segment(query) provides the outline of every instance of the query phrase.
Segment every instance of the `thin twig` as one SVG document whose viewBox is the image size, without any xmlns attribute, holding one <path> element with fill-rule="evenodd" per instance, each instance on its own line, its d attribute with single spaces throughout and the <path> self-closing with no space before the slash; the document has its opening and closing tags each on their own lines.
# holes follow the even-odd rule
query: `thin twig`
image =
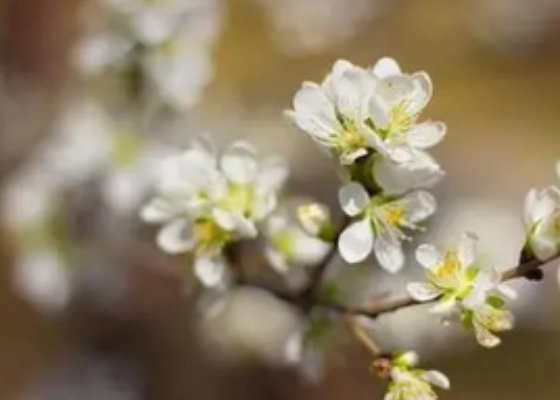
<svg viewBox="0 0 560 400">
<path fill-rule="evenodd" d="M 292 294 L 264 284 L 260 282 L 250 281 L 246 281 L 244 285 L 256 287 L 267 291 L 277 297 L 295 306 L 303 309 L 309 304 L 313 307 L 319 307 L 330 311 L 353 316 L 364 316 L 374 319 L 382 315 L 418 305 L 428 304 L 438 301 L 439 297 L 423 303 L 408 296 L 380 303 L 376 306 L 365 308 L 355 307 L 320 299 L 316 294 L 309 299 L 297 294 Z M 526 277 L 535 271 L 546 265 L 554 262 L 560 260 L 560 255 L 546 261 L 532 260 L 521 264 L 503 273 L 502 277 L 502 281 L 507 281 Z"/>
<path fill-rule="evenodd" d="M 382 352 L 380 347 L 374 340 L 363 328 L 359 322 L 354 315 L 348 314 L 346 317 L 346 322 L 349 330 L 352 334 L 358 341 L 374 358 L 379 356 Z"/>
</svg>

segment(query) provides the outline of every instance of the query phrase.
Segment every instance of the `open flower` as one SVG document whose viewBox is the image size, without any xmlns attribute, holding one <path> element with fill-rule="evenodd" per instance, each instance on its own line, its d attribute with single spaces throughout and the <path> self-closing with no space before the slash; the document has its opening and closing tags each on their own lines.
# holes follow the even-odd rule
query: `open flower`
<svg viewBox="0 0 560 400">
<path fill-rule="evenodd" d="M 425 72 L 418 72 L 411 74 L 403 73 L 396 61 L 390 58 L 383 58 L 377 62 L 371 71 L 378 80 L 375 93 L 371 98 L 370 107 L 371 117 L 368 122 L 375 132 L 374 138 L 376 150 L 394 160 L 400 162 L 412 160 L 417 150 L 425 150 L 438 144 L 445 137 L 446 129 L 444 123 L 428 121 L 417 124 L 418 116 L 426 106 L 431 98 L 433 89 L 431 80 Z"/>
<path fill-rule="evenodd" d="M 158 191 L 158 195 L 142 210 L 142 218 L 148 222 L 165 224 L 158 236 L 158 243 L 163 250 L 172 253 L 181 253 L 194 250 L 200 255 L 211 256 L 219 254 L 224 245 L 233 240 L 244 238 L 251 238 L 257 235 L 257 225 L 275 209 L 277 202 L 277 195 L 287 176 L 287 168 L 281 159 L 269 159 L 261 162 L 257 160 L 255 151 L 248 144 L 241 142 L 233 143 L 218 159 L 212 148 L 200 142 L 181 155 L 168 158 L 162 165 Z"/>
<path fill-rule="evenodd" d="M 540 191 L 533 189 L 528 193 L 525 203 L 525 220 L 527 231 L 527 235 L 526 250 L 541 261 L 545 261 L 559 253 L 560 249 L 560 190 L 553 185 Z"/>
<path fill-rule="evenodd" d="M 412 161 L 417 154 L 439 143 L 445 135 L 446 129 L 443 123 L 430 121 L 417 123 L 418 116 L 430 100 L 432 92 L 432 85 L 428 75 L 422 72 L 410 75 L 402 73 L 397 63 L 393 59 L 383 58 L 370 70 L 366 70 L 341 59 L 335 63 L 331 72 L 321 84 L 306 82 L 295 95 L 291 115 L 298 126 L 331 151 L 338 155 L 342 164 L 349 164 L 372 151 L 376 151 L 396 162 Z"/>
<path fill-rule="evenodd" d="M 290 219 L 290 213 L 285 210 L 279 210 L 267 219 L 265 232 L 268 240 L 265 252 L 268 259 L 272 266 L 280 273 L 285 274 L 289 273 L 293 269 L 297 269 L 303 267 L 311 267 L 317 264 L 324 257 L 331 247 L 333 245 L 326 242 L 305 232 L 298 222 Z"/>
<path fill-rule="evenodd" d="M 343 210 L 348 216 L 358 219 L 348 226 L 340 236 L 338 245 L 340 253 L 345 260 L 350 263 L 356 263 L 364 260 L 373 250 L 380 265 L 390 272 L 397 272 L 404 264 L 404 257 L 402 249 L 402 241 L 408 238 L 402 229 L 418 229 L 418 224 L 424 221 L 436 211 L 436 203 L 434 198 L 430 193 L 423 191 L 412 192 L 400 198 L 396 198 L 380 195 L 371 197 L 360 183 L 350 182 L 342 187 L 339 191 L 339 200 Z"/>
<path fill-rule="evenodd" d="M 446 390 L 450 388 L 450 383 L 448 378 L 441 372 L 434 370 L 424 370 L 416 367 L 418 360 L 417 354 L 413 352 L 407 352 L 396 356 L 388 362 L 389 370 L 389 385 L 384 400 L 435 400 L 438 398 L 433 388 L 435 386 Z"/>
<path fill-rule="evenodd" d="M 461 316 L 463 324 L 473 328 L 478 342 L 485 347 L 495 347 L 502 341 L 494 334 L 513 329 L 514 319 L 513 314 L 505 308 L 506 304 L 504 300 L 516 298 L 516 293 L 510 288 L 501 283 L 501 274 L 496 268 L 479 271 L 469 294 L 462 303 L 463 311 Z"/>
<path fill-rule="evenodd" d="M 407 289 L 412 297 L 419 301 L 439 300 L 431 311 L 437 313 L 442 313 L 448 316 L 455 314 L 460 316 L 464 326 L 474 329 L 478 342 L 485 347 L 493 347 L 501 341 L 491 333 L 511 329 L 513 325 L 513 318 L 510 312 L 505 309 L 505 299 L 514 298 L 515 294 L 512 290 L 501 282 L 502 275 L 498 268 L 481 268 L 476 262 L 476 246 L 478 239 L 475 235 L 469 233 L 463 235 L 458 245 L 441 254 L 433 245 L 422 245 L 417 249 L 416 256 L 418 261 L 426 269 L 426 282 L 415 282 L 407 284 Z"/>
<path fill-rule="evenodd" d="M 288 112 L 299 128 L 311 135 L 313 139 L 331 151 L 338 155 L 342 164 L 351 164 L 358 158 L 366 155 L 371 147 L 371 132 L 365 123 L 370 114 L 368 110 L 370 97 L 378 81 L 371 73 L 344 60 L 338 60 L 334 65 L 331 72 L 320 85 L 310 82 L 305 82 L 295 95 L 293 102 L 293 111 Z"/>
</svg>

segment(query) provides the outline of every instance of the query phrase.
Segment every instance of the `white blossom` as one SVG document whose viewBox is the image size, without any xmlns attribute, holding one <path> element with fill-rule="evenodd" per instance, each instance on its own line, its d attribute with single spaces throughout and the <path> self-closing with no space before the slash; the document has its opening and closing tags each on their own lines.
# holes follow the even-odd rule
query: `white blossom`
<svg viewBox="0 0 560 400">
<path fill-rule="evenodd" d="M 126 18 L 126 23 L 131 27 L 135 37 L 142 43 L 149 45 L 160 43 L 173 35 L 175 31 L 181 27 L 188 12 L 192 12 L 204 5 L 204 1 L 200 0 L 171 0 L 161 1 L 139 0 L 103 0 L 104 5 L 112 12 Z"/>
<path fill-rule="evenodd" d="M 83 39 L 76 50 L 76 63 L 84 74 L 100 74 L 113 67 L 117 70 L 125 71 L 140 68 L 140 78 L 147 80 L 143 82 L 145 95 L 153 96 L 155 90 L 162 102 L 180 111 L 189 108 L 198 102 L 204 88 L 213 76 L 211 52 L 221 25 L 221 0 L 179 0 L 159 1 L 135 0 L 104 0 L 107 22 L 102 28 Z"/>
<path fill-rule="evenodd" d="M 273 158 L 259 162 L 255 150 L 245 142 L 235 142 L 227 148 L 219 158 L 212 148 L 203 143 L 196 144 L 182 154 L 165 159 L 161 168 L 157 195 L 142 211 L 142 218 L 148 222 L 165 224 L 158 235 L 158 243 L 163 250 L 170 253 L 181 253 L 194 250 L 200 255 L 216 256 L 229 241 L 244 238 L 254 238 L 257 234 L 257 224 L 263 221 L 276 208 L 278 192 L 281 188 L 287 176 L 287 168 L 282 160 Z"/>
<path fill-rule="evenodd" d="M 367 22 L 372 20 L 383 2 L 378 0 L 354 0 L 350 5 L 344 0 L 255 0 L 263 6 L 267 16 L 271 22 L 274 38 L 279 44 L 282 51 L 299 54 L 306 53 L 317 53 L 343 43 L 357 34 L 360 28 L 367 26 Z"/>
<path fill-rule="evenodd" d="M 331 72 L 320 85 L 306 81 L 295 95 L 293 101 L 293 111 L 289 113 L 299 128 L 308 133 L 319 143 L 338 155 L 342 164 L 350 164 L 358 158 L 366 155 L 371 147 L 372 133 L 365 123 L 370 114 L 368 109 L 371 95 L 374 91 L 378 81 L 371 73 L 344 60 L 338 60 L 334 65 Z"/>
<path fill-rule="evenodd" d="M 16 259 L 14 267 L 14 283 L 16 291 L 24 298 L 35 305 L 40 310 L 46 312 L 53 312 L 58 311 L 68 304 L 72 291 L 71 276 L 64 262 L 54 249 L 39 246 L 39 247 L 26 248 Z"/>
<path fill-rule="evenodd" d="M 339 191 L 339 200 L 344 212 L 349 216 L 356 219 L 342 233 L 339 239 L 338 245 L 340 253 L 345 260 L 350 263 L 356 263 L 364 260 L 373 250 L 380 265 L 390 272 L 396 272 L 404 266 L 404 256 L 402 248 L 402 241 L 408 238 L 402 229 L 418 229 L 418 224 L 424 221 L 436 211 L 436 203 L 434 198 L 430 193 L 423 191 L 411 192 L 400 198 L 396 198 L 380 195 L 371 197 L 360 183 L 350 182 L 342 187 Z"/>
<path fill-rule="evenodd" d="M 553 185 L 540 191 L 533 189 L 528 193 L 525 203 L 525 221 L 527 232 L 527 250 L 541 261 L 544 261 L 558 254 L 560 250 L 560 190 Z"/>
<path fill-rule="evenodd" d="M 430 121 L 418 123 L 419 115 L 431 98 L 432 92 L 431 80 L 426 73 L 403 74 L 395 60 L 383 58 L 369 71 L 353 65 L 347 61 L 340 60 L 335 63 L 331 72 L 320 85 L 309 82 L 304 83 L 294 97 L 293 104 L 294 111 L 288 113 L 299 127 L 328 149 L 338 155 L 342 164 L 351 164 L 357 159 L 375 151 L 396 162 L 412 162 L 417 155 L 439 143 L 444 137 L 446 130 L 444 123 Z"/>
<path fill-rule="evenodd" d="M 156 167 L 159 160 L 172 152 L 167 146 L 145 139 L 127 123 L 119 123 L 101 109 L 99 105 L 91 101 L 83 100 L 69 107 L 61 119 L 56 133 L 41 150 L 40 158 L 52 175 L 57 176 L 63 186 L 68 187 L 78 184 L 83 184 L 92 179 L 99 179 L 101 196 L 104 203 L 111 210 L 121 215 L 125 215 L 135 211 L 154 184 Z"/>
<path fill-rule="evenodd" d="M 390 381 L 387 392 L 384 398 L 386 400 L 435 400 L 438 398 L 433 388 L 435 386 L 446 390 L 450 388 L 450 384 L 449 380 L 444 374 L 439 371 L 433 370 L 424 370 L 416 367 L 418 356 L 412 352 L 407 352 L 393 358 L 390 363 Z"/>
<path fill-rule="evenodd" d="M 368 122 L 375 132 L 373 136 L 375 149 L 395 161 L 400 162 L 413 160 L 416 156 L 417 151 L 428 149 L 438 144 L 443 138 L 447 130 L 443 123 L 428 121 L 418 123 L 419 115 L 431 99 L 433 89 L 431 80 L 425 72 L 418 72 L 411 74 L 403 73 L 396 61 L 390 58 L 383 58 L 377 62 L 370 71 L 379 79 L 375 92 L 370 102 L 370 109 L 371 117 Z"/>
<path fill-rule="evenodd" d="M 426 276 L 426 282 L 417 282 L 409 283 L 407 288 L 411 296 L 418 301 L 428 301 L 437 300 L 437 304 L 432 308 L 432 312 L 442 313 L 447 317 L 454 315 L 459 315 L 464 326 L 474 328 L 476 337 L 480 344 L 486 347 L 492 347 L 499 344 L 499 339 L 491 333 L 507 330 L 513 328 L 513 318 L 510 312 L 505 309 L 505 299 L 515 297 L 515 293 L 508 287 L 501 283 L 502 274 L 498 268 L 482 268 L 477 262 L 477 253 L 476 249 L 478 238 L 470 232 L 463 235 L 458 245 L 441 253 L 432 245 L 421 245 L 416 252 L 417 261 L 425 268 Z"/>
<path fill-rule="evenodd" d="M 332 244 L 323 241 L 306 233 L 296 221 L 292 221 L 288 213 L 284 210 L 279 210 L 269 217 L 266 224 L 266 229 L 267 245 L 265 253 L 272 267 L 282 274 L 287 274 L 292 270 L 301 267 L 312 267 L 322 260 L 329 250 Z"/>
</svg>

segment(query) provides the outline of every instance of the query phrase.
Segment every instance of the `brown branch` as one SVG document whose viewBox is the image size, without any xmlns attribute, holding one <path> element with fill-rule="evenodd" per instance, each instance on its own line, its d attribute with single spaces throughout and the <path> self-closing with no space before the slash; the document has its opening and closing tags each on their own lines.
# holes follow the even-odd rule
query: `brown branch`
<svg viewBox="0 0 560 400">
<path fill-rule="evenodd" d="M 315 307 L 323 308 L 329 311 L 335 312 L 349 316 L 364 316 L 374 319 L 382 315 L 418 305 L 429 304 L 437 301 L 439 298 L 424 302 L 418 301 L 409 296 L 387 301 L 375 306 L 366 308 L 360 307 L 354 307 L 321 299 L 315 294 L 310 298 L 306 298 L 301 294 L 296 294 L 285 291 L 279 289 L 261 282 L 251 281 L 245 281 L 244 285 L 260 288 L 289 303 L 303 310 Z M 546 261 L 532 260 L 523 263 L 503 273 L 502 277 L 502 281 L 507 281 L 520 278 L 534 279 L 538 279 L 542 271 L 540 268 L 555 261 L 560 260 L 560 255 L 552 258 Z M 539 271 L 539 275 L 534 273 Z"/>
</svg>

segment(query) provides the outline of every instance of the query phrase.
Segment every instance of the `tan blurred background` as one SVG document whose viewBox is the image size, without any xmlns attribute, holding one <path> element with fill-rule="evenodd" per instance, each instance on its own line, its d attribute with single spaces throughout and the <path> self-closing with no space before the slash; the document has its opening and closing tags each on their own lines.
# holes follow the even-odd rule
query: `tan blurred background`
<svg viewBox="0 0 560 400">
<path fill-rule="evenodd" d="M 514 263 L 521 238 L 520 215 L 527 188 L 557 182 L 553 167 L 560 158 L 560 4 L 556 1 L 513 0 L 503 8 L 484 9 L 485 0 L 388 0 L 380 4 L 374 16 L 357 29 L 354 37 L 313 54 L 284 53 L 274 40 L 270 20 L 255 0 L 230 0 L 225 25 L 215 57 L 216 77 L 192 117 L 193 125 L 224 138 L 248 137 L 266 152 L 278 152 L 291 158 L 293 165 L 292 187 L 334 203 L 337 182 L 327 161 L 305 135 L 286 124 L 281 111 L 290 107 L 291 97 L 303 80 L 320 80 L 338 57 L 366 66 L 384 55 L 396 58 L 406 70 L 428 70 L 435 84 L 435 96 L 426 116 L 447 122 L 449 135 L 435 153 L 447 172 L 447 179 L 436 189 L 442 206 L 441 218 L 433 225 L 444 235 L 467 227 L 475 229 L 496 248 L 487 250 L 501 263 Z M 79 306 L 54 319 L 41 315 L 14 294 L 11 286 L 9 238 L 4 238 L 0 279 L 0 399 L 43 399 L 67 400 L 114 399 L 101 393 L 86 394 L 88 372 L 80 357 L 99 357 L 111 363 L 125 361 L 141 399 L 168 400 L 191 399 L 376 399 L 382 396 L 381 386 L 368 372 L 368 359 L 352 346 L 341 346 L 338 351 L 350 354 L 344 363 L 332 363 L 322 384 L 315 386 L 301 381 L 294 372 L 219 362 L 200 346 L 192 302 L 182 294 L 178 281 L 139 267 L 124 312 L 100 314 Z M 86 0 L 4 0 L 0 2 L 0 63 L 3 75 L 0 115 L 0 178 L 31 154 L 31 150 L 49 131 L 48 126 L 64 93 L 72 90 L 74 79 L 66 54 L 80 31 L 74 12 Z M 535 399 L 557 400 L 560 396 L 560 294 L 555 271 L 550 270 L 544 283 L 526 286 L 527 298 L 518 305 L 518 328 L 506 337 L 504 346 L 492 351 L 476 348 L 465 334 L 440 347 L 441 336 L 429 336 L 415 341 L 430 363 L 447 372 L 453 382 L 453 391 L 442 398 L 509 400 Z M 398 336 L 386 320 L 380 321 L 380 337 L 395 346 L 407 344 L 406 334 L 416 334 L 414 310 L 383 318 L 402 320 Z M 75 395 L 56 395 L 56 380 L 75 381 Z"/>
</svg>

